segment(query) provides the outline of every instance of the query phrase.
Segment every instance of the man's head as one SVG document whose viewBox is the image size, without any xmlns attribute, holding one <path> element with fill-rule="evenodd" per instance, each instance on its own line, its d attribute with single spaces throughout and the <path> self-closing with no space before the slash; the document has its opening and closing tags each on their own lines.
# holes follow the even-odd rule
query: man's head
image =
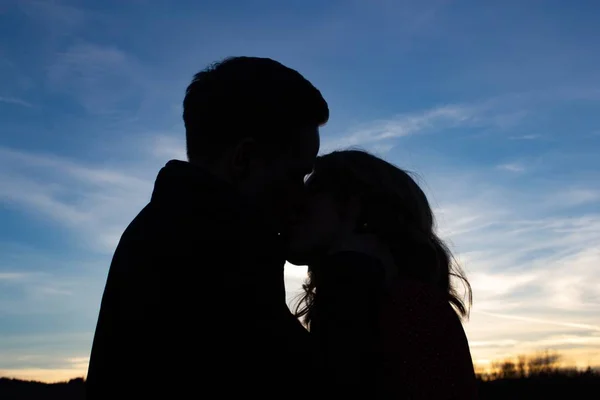
<svg viewBox="0 0 600 400">
<path fill-rule="evenodd" d="M 304 176 L 310 172 L 319 149 L 319 127 L 327 122 L 329 116 L 328 105 L 318 90 L 299 73 L 271 59 L 248 57 L 233 57 L 213 65 L 195 75 L 186 92 L 183 117 L 185 123 L 188 160 L 192 163 L 205 166 L 233 184 L 248 198 L 262 208 L 266 215 L 280 232 L 284 229 L 287 221 L 303 194 Z"/>
</svg>

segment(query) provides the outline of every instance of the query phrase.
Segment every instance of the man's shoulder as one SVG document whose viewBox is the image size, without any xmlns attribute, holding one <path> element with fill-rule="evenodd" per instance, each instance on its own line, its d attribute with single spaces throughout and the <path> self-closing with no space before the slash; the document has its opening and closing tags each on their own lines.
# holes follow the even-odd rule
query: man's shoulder
<svg viewBox="0 0 600 400">
<path fill-rule="evenodd" d="M 236 246 L 239 231 L 226 221 L 226 217 L 216 215 L 201 208 L 192 211 L 185 207 L 178 208 L 174 205 L 167 206 L 151 202 L 146 205 L 130 223 L 123 233 L 116 248 L 111 268 L 120 268 L 135 269 L 142 266 L 145 270 L 149 267 L 167 262 L 174 267 L 175 263 L 192 262 L 196 264 L 207 260 L 211 253 L 220 252 L 226 247 L 230 250 Z"/>
<path fill-rule="evenodd" d="M 213 236 L 218 233 L 216 228 L 223 225 L 217 219 L 218 217 L 213 213 L 209 212 L 201 207 L 191 210 L 186 207 L 179 207 L 176 205 L 167 205 L 151 202 L 146 205 L 130 223 L 123 233 L 120 244 L 126 243 L 128 244 L 135 243 L 140 244 L 144 242 L 157 240 L 162 241 L 179 237 L 207 236 L 208 237 Z M 211 235 L 203 235 L 210 230 Z"/>
</svg>

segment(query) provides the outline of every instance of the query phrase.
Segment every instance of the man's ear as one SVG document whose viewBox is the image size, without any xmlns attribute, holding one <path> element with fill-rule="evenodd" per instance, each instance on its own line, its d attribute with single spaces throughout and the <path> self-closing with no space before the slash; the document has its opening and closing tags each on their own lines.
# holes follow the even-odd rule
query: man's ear
<svg viewBox="0 0 600 400">
<path fill-rule="evenodd" d="M 256 147 L 256 141 L 251 138 L 244 138 L 232 149 L 228 170 L 230 176 L 232 180 L 237 181 L 245 179 L 248 175 L 255 157 Z"/>
</svg>

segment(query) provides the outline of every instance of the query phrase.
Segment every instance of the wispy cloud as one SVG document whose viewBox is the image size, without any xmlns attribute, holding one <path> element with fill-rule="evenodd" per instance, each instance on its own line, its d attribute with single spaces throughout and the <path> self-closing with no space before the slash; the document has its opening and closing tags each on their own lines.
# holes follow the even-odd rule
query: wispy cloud
<svg viewBox="0 0 600 400">
<path fill-rule="evenodd" d="M 498 165 L 497 168 L 501 170 L 512 172 L 524 172 L 525 170 L 525 166 L 520 163 L 509 163 Z"/>
<path fill-rule="evenodd" d="M 500 296 L 515 292 L 518 289 L 534 283 L 539 276 L 534 273 L 521 272 L 523 271 L 508 273 L 497 273 L 475 272 L 475 271 L 470 274 L 469 279 L 472 285 L 478 289 L 478 291 L 483 292 L 490 296 Z M 481 304 L 478 309 L 478 311 L 482 309 Z"/>
<path fill-rule="evenodd" d="M 30 153 L 0 147 L 0 178 L 4 184 L 0 187 L 0 198 L 6 202 L 27 212 L 46 217 L 85 234 L 81 237 L 97 250 L 106 251 L 113 249 L 125 226 L 149 198 L 153 177 L 160 164 L 156 161 L 148 163 L 146 169 L 143 162 L 134 167 L 123 165 L 121 170 L 99 166 L 90 166 L 50 155 Z"/>
<path fill-rule="evenodd" d="M 32 318 L 39 316 L 56 317 L 56 322 L 60 323 L 63 313 L 68 311 L 77 312 L 82 308 L 82 303 L 72 303 L 76 296 L 80 302 L 84 299 L 80 296 L 82 287 L 89 287 L 88 283 L 72 277 L 50 273 L 34 272 L 21 277 L 8 279 L 0 279 L 0 287 L 3 292 L 0 296 L 0 315 L 4 317 L 18 316 Z M 0 271 L 4 270 L 5 266 L 0 259 Z M 7 333 L 0 331 L 0 340 Z M 11 272 L 0 272 L 4 276 L 12 274 Z"/>
<path fill-rule="evenodd" d="M 550 199 L 548 201 L 558 206 L 569 207 L 587 204 L 600 202 L 600 190 L 593 188 L 571 188 L 567 187 L 557 193 Z"/>
<path fill-rule="evenodd" d="M 474 294 L 474 305 L 470 322 L 466 326 L 470 339 L 475 342 L 504 341 L 502 346 L 481 345 L 473 349 L 475 359 L 495 359 L 542 348 L 551 344 L 569 346 L 570 356 L 579 357 L 581 349 L 575 340 L 559 339 L 565 328 L 574 329 L 573 335 L 583 338 L 587 331 L 596 331 L 600 323 L 597 316 L 600 311 L 600 253 L 600 212 L 589 209 L 573 209 L 567 213 L 563 212 L 564 202 L 557 199 L 562 191 L 563 183 L 559 181 L 549 186 L 532 185 L 518 188 L 496 183 L 493 170 L 483 170 L 475 175 L 471 172 L 450 176 L 444 175 L 427 177 L 430 184 L 429 196 L 437 200 L 436 212 L 442 237 L 450 241 L 473 286 Z M 588 350 L 590 361 L 600 364 L 600 346 Z M 582 197 L 590 199 L 597 188 L 591 186 Z M 574 202 L 570 207 L 578 207 L 586 204 Z"/>
<path fill-rule="evenodd" d="M 63 52 L 58 53 L 53 63 L 49 66 L 47 75 L 49 84 L 54 90 L 68 93 L 78 100 L 87 111 L 92 114 L 100 114 L 131 113 L 139 104 L 144 94 L 144 68 L 129 54 L 115 46 L 103 46 L 89 43 L 75 44 Z"/>
<path fill-rule="evenodd" d="M 511 136 L 510 139 L 515 140 L 533 140 L 538 139 L 542 137 L 542 135 L 538 134 L 528 134 L 524 135 L 516 136 Z"/>
<path fill-rule="evenodd" d="M 64 382 L 79 377 L 85 377 L 87 373 L 87 368 L 89 361 L 89 357 L 80 356 L 66 357 L 56 356 L 53 351 L 51 355 L 45 354 L 36 354 L 21 348 L 21 354 L 9 354 L 2 358 L 5 365 L 14 365 L 16 367 L 0 369 L 0 376 L 10 378 L 15 377 L 26 380 L 32 380 L 51 383 L 56 382 Z"/>
<path fill-rule="evenodd" d="M 478 311 L 480 313 L 500 318 L 510 319 L 539 324 L 543 324 L 554 325 L 564 327 L 572 328 L 595 331 L 600 332 L 600 326 L 587 324 L 576 323 L 559 321 L 555 320 L 549 320 L 537 318 L 527 317 L 515 315 L 495 313 L 483 311 Z"/>
<path fill-rule="evenodd" d="M 68 379 L 85 374 L 99 302 L 110 257 L 125 227 L 149 199 L 155 174 L 175 150 L 165 151 L 165 144 L 172 142 L 162 137 L 146 137 L 132 146 L 132 154 L 137 154 L 126 162 L 115 163 L 110 166 L 47 154 L 0 147 L 0 200 L 5 207 L 48 220 L 72 233 L 69 244 L 83 246 L 81 256 L 49 255 L 42 249 L 35 249 L 19 244 L 0 243 L 0 315 L 4 318 L 41 320 L 39 329 L 49 329 L 56 334 L 54 340 L 49 333 L 37 339 L 12 338 L 4 333 L 0 333 L 3 357 L 0 367 L 0 376 L 12 376 L 50 381 Z M 69 337 L 75 328 L 85 331 L 74 340 Z"/>
<path fill-rule="evenodd" d="M 324 152 L 339 148 L 361 145 L 370 145 L 375 143 L 392 139 L 424 132 L 433 131 L 444 128 L 452 128 L 466 123 L 474 118 L 477 112 L 476 108 L 462 105 L 446 105 L 419 112 L 405 114 L 401 114 L 393 118 L 374 122 L 364 126 L 360 126 L 353 130 L 350 134 L 340 137 L 324 141 L 322 149 Z"/>
<path fill-rule="evenodd" d="M 523 107 L 519 108 L 516 104 L 512 104 L 508 98 L 498 97 L 471 103 L 446 104 L 423 110 L 399 114 L 389 119 L 375 121 L 354 127 L 348 133 L 324 140 L 323 145 L 323 152 L 341 148 L 356 146 L 394 146 L 394 139 L 419 134 L 439 133 L 445 131 L 451 132 L 457 128 L 492 128 L 503 131 L 520 123 L 530 113 Z"/>
<path fill-rule="evenodd" d="M 185 141 L 182 137 L 178 137 L 167 134 L 161 134 L 159 135 L 154 135 L 148 138 L 147 143 L 148 149 L 151 154 L 160 159 L 173 159 L 186 160 L 187 158 L 185 145 Z"/>
<path fill-rule="evenodd" d="M 29 108 L 32 108 L 33 106 L 32 104 L 24 100 L 18 98 L 12 97 L 8 97 L 0 96 L 0 103 L 4 103 L 8 104 L 17 105 Z"/>
<path fill-rule="evenodd" d="M 14 272 L 0 272 L 0 282 L 3 281 L 20 281 L 27 277 L 28 275 L 24 273 Z"/>
<path fill-rule="evenodd" d="M 563 87 L 551 90 L 508 93 L 471 102 L 442 104 L 431 108 L 401 113 L 389 119 L 378 120 L 352 127 L 347 132 L 323 141 L 323 152 L 354 146 L 368 146 L 372 148 L 376 142 L 386 145 L 395 145 L 394 139 L 419 134 L 425 134 L 445 131 L 452 132 L 457 128 L 479 128 L 479 134 L 489 134 L 488 129 L 504 134 L 507 139 L 529 141 L 538 140 L 548 135 L 535 132 L 540 126 L 533 125 L 528 128 L 534 132 L 517 135 L 509 134 L 510 130 L 526 121 L 556 105 L 571 101 L 587 101 L 594 102 L 600 99 L 598 88 Z"/>
</svg>

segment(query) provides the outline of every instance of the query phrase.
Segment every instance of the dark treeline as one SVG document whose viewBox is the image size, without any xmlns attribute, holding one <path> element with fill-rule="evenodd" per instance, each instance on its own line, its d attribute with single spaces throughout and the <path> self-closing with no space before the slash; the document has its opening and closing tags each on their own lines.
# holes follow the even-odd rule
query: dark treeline
<svg viewBox="0 0 600 400">
<path fill-rule="evenodd" d="M 17 379 L 0 378 L 0 399 L 5 400 L 82 400 L 85 398 L 84 391 L 84 381 L 82 378 L 74 379 L 68 382 L 50 384 L 38 382 L 17 380 Z"/>
<path fill-rule="evenodd" d="M 594 375 L 594 371 L 589 366 L 586 370 L 582 370 L 572 367 L 566 367 L 560 366 L 560 362 L 563 357 L 559 353 L 549 350 L 543 352 L 531 355 L 520 355 L 516 357 L 503 360 L 492 363 L 491 368 L 489 371 L 478 374 L 478 378 L 485 381 L 509 379 L 522 378 L 540 378 L 556 376 L 578 377 Z"/>
<path fill-rule="evenodd" d="M 478 383 L 480 400 L 511 399 L 580 399 L 597 398 L 600 393 L 600 374 L 591 370 L 579 371 L 576 375 L 572 372 L 566 373 L 560 371 L 550 374 L 535 376 L 488 380 L 479 378 Z M 84 400 L 84 379 L 74 379 L 67 383 L 59 383 L 49 384 L 0 378 L 0 400 L 36 400 L 40 399 L 49 400 Z"/>
<path fill-rule="evenodd" d="M 521 355 L 515 358 L 493 363 L 490 371 L 478 374 L 478 385 L 481 399 L 560 399 L 569 398 L 578 399 L 590 398 L 591 393 L 595 393 L 594 398 L 600 397 L 600 372 L 589 367 L 583 370 L 571 367 L 560 367 L 561 355 L 550 350 L 539 354 L 527 356 Z"/>
<path fill-rule="evenodd" d="M 560 366 L 561 355 L 547 351 L 541 354 L 530 356 L 519 356 L 515 358 L 493 363 L 490 371 L 478 374 L 478 387 L 481 400 L 510 399 L 575 399 L 600 398 L 600 372 L 589 367 L 585 369 L 567 368 Z M 0 378 L 0 400 L 22 400 L 39 399 L 52 400 L 56 399 L 65 400 L 84 400 L 84 382 L 82 378 L 74 379 L 68 382 L 49 384 L 5 378 Z"/>
<path fill-rule="evenodd" d="M 589 368 L 583 371 L 570 368 L 560 368 L 555 370 L 523 375 L 512 375 L 508 378 L 501 375 L 493 377 L 487 376 L 478 376 L 478 386 L 480 399 L 484 400 L 507 399 L 584 399 L 600 397 L 600 373 Z"/>
</svg>

